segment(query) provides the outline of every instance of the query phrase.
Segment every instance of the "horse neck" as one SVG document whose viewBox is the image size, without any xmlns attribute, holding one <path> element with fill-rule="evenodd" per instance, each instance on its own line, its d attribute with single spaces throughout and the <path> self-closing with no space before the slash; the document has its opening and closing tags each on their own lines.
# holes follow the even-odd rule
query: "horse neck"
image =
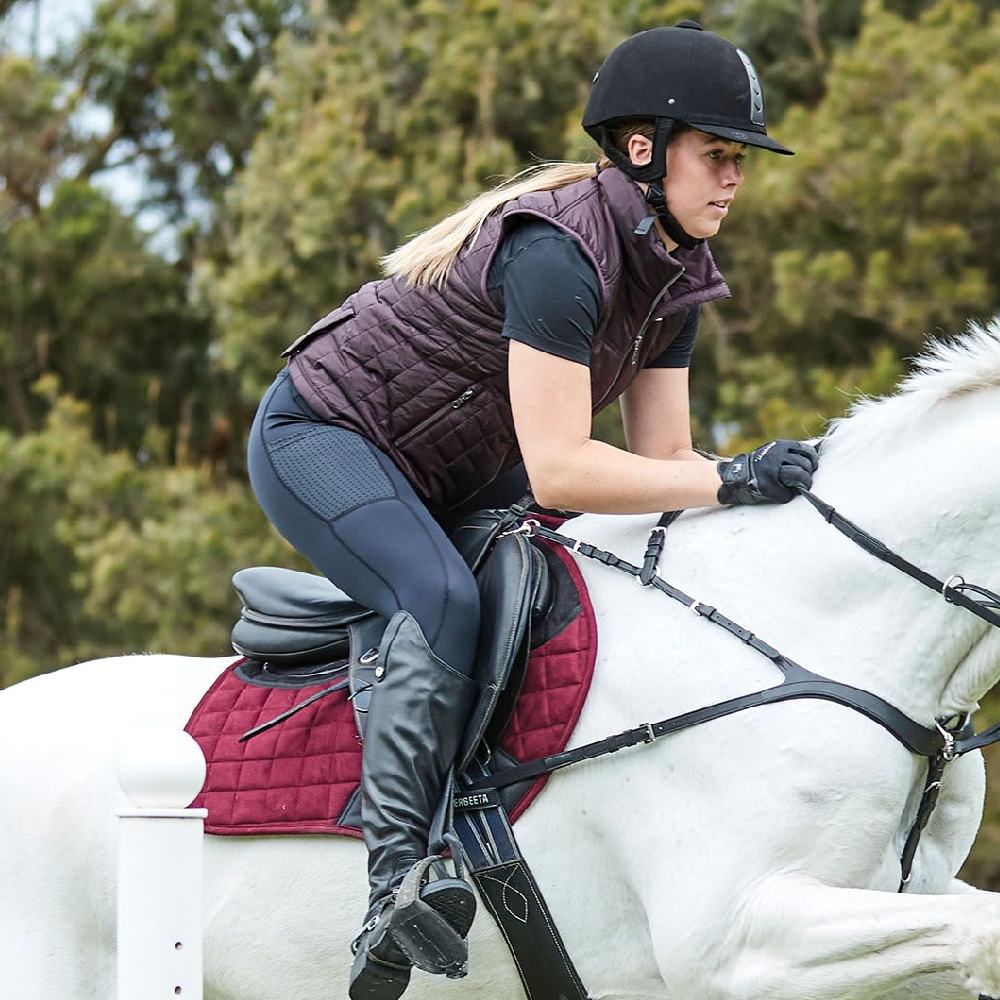
<svg viewBox="0 0 1000 1000">
<path fill-rule="evenodd" d="M 953 405 L 949 415 L 900 438 L 881 452 L 836 454 L 817 473 L 814 491 L 901 556 L 943 581 L 957 573 L 970 583 L 996 588 L 1000 578 L 985 543 L 1000 527 L 1000 481 L 976 459 L 975 436 L 991 425 L 973 420 L 976 409 L 996 400 L 985 396 Z M 863 651 L 854 674 L 876 673 L 894 688 L 895 703 L 924 718 L 971 710 L 1000 677 L 1000 631 L 967 611 L 946 603 L 941 595 L 874 558 L 825 523 L 813 512 L 822 534 L 809 561 L 820 571 L 819 591 L 831 599 L 840 594 L 836 615 L 845 627 L 829 637 L 831 649 L 843 657 L 851 646 Z"/>
<path fill-rule="evenodd" d="M 762 518 L 748 511 L 730 568 L 745 584 L 730 591 L 725 612 L 803 666 L 825 676 L 874 692 L 928 725 L 938 713 L 942 695 L 956 667 L 979 637 L 974 618 L 946 605 L 939 596 L 869 554 L 831 527 L 802 499 Z M 908 538 L 887 530 L 888 545 L 909 550 Z"/>
</svg>

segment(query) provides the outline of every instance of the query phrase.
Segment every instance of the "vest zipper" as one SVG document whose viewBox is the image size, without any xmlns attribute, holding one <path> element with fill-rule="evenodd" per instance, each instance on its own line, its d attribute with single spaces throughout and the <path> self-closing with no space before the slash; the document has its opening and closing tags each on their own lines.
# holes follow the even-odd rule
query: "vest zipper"
<svg viewBox="0 0 1000 1000">
<path fill-rule="evenodd" d="M 404 446 L 408 441 L 417 436 L 424 430 L 443 416 L 450 410 L 459 408 L 475 394 L 475 389 L 471 387 L 463 391 L 461 395 L 440 408 L 425 418 L 395 441 L 394 444 L 398 447 Z"/>
<path fill-rule="evenodd" d="M 685 272 L 684 266 L 673 276 L 657 294 L 631 345 L 631 352 L 621 364 L 607 391 L 596 406 L 595 410 L 601 406 L 618 381 L 627 364 L 634 366 L 637 364 L 640 350 L 645 334 L 654 312 L 662 299 L 668 291 Z"/>
</svg>

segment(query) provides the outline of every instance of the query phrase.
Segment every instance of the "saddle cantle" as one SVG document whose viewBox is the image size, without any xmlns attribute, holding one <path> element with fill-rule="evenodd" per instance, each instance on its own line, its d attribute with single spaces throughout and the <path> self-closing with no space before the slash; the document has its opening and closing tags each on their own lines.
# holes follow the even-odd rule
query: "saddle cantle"
<svg viewBox="0 0 1000 1000">
<path fill-rule="evenodd" d="M 232 646 L 242 655 L 268 663 L 298 665 L 347 659 L 347 626 L 373 615 L 371 611 L 354 602 L 327 579 L 316 575 L 275 567 L 254 567 L 238 571 L 233 577 L 233 584 L 242 602 L 241 615 L 232 632 Z"/>
</svg>

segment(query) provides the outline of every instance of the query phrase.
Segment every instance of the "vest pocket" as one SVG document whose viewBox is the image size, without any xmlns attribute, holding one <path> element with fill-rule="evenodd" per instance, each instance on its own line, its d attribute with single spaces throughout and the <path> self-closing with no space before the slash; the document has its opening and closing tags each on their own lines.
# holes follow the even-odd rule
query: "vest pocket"
<svg viewBox="0 0 1000 1000">
<path fill-rule="evenodd" d="M 396 447 L 401 448 L 448 414 L 448 413 L 461 407 L 475 395 L 475 389 L 470 387 L 448 403 L 440 407 L 394 441 Z"/>
</svg>

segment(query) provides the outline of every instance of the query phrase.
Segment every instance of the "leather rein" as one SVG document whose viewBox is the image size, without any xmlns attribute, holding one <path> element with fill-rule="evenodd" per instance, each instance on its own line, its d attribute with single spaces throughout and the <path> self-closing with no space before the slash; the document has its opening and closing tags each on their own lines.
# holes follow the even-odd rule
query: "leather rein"
<svg viewBox="0 0 1000 1000">
<path fill-rule="evenodd" d="M 652 723 L 646 723 L 610 737 L 543 758 L 500 769 L 463 786 L 462 793 L 481 791 L 494 798 L 496 789 L 532 779 L 582 761 L 597 758 L 631 746 L 651 743 L 665 736 L 750 708 L 801 698 L 825 699 L 853 709 L 883 727 L 909 750 L 928 759 L 928 774 L 917 813 L 902 852 L 899 892 L 906 891 L 920 838 L 936 806 L 946 766 L 965 754 L 1000 741 L 1000 722 L 976 735 L 970 713 L 957 718 L 936 719 L 934 728 L 923 726 L 877 695 L 811 672 L 717 610 L 667 583 L 658 573 L 658 562 L 664 547 L 666 529 L 681 512 L 665 513 L 650 535 L 642 566 L 634 565 L 609 552 L 561 534 L 529 518 L 507 533 L 541 537 L 636 578 L 640 585 L 657 589 L 695 614 L 720 627 L 770 660 L 784 676 L 775 686 Z M 957 575 L 943 582 L 902 557 L 806 489 L 798 490 L 833 527 L 870 553 L 943 596 L 946 601 L 964 608 L 989 624 L 1000 628 L 1000 595 L 969 583 Z M 966 594 L 980 594 L 981 601 Z"/>
</svg>

